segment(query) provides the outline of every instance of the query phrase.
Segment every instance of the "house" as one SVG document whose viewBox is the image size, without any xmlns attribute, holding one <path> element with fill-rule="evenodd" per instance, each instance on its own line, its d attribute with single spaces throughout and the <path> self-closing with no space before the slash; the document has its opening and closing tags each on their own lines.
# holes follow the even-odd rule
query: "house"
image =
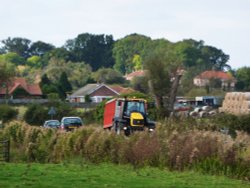
<svg viewBox="0 0 250 188">
<path fill-rule="evenodd" d="M 76 91 L 71 95 L 66 98 L 71 102 L 81 103 L 88 102 L 90 101 L 94 103 L 98 103 L 106 99 L 111 98 L 118 95 L 122 94 L 129 93 L 133 92 L 134 90 L 130 88 L 124 88 L 120 86 L 116 85 L 112 86 L 103 84 L 87 84 L 87 85 L 81 88 Z"/>
<path fill-rule="evenodd" d="M 125 79 L 130 81 L 135 77 L 141 77 L 145 76 L 145 71 L 143 70 L 137 70 L 139 71 L 135 71 L 129 74 L 125 75 Z"/>
<path fill-rule="evenodd" d="M 6 95 L 11 99 L 32 99 L 41 98 L 42 96 L 42 92 L 40 87 L 39 84 L 28 84 L 25 79 L 26 78 L 15 78 L 6 84 L 1 83 L 0 92 L 0 98 L 5 98 L 6 96 Z"/>
<path fill-rule="evenodd" d="M 199 87 L 203 87 L 209 84 L 212 79 L 219 79 L 221 82 L 221 88 L 228 88 L 230 90 L 234 90 L 236 82 L 236 79 L 229 73 L 228 73 L 221 71 L 206 71 L 204 72 L 203 72 L 194 78 L 193 81 L 194 85 L 195 85 Z"/>
</svg>

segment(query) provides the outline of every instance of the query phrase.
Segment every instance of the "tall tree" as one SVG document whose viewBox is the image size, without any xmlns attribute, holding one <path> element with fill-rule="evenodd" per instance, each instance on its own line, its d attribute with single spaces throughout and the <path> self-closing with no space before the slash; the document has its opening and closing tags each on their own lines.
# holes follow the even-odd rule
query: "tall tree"
<svg viewBox="0 0 250 188">
<path fill-rule="evenodd" d="M 110 35 L 95 35 L 87 33 L 85 33 L 78 35 L 75 39 L 71 40 L 68 40 L 65 45 L 65 46 L 72 55 L 72 59 L 71 60 L 75 62 L 83 62 L 83 61 L 90 65 L 94 71 L 95 71 L 102 67 L 112 67 L 114 64 L 114 60 L 112 56 L 112 50 L 114 41 L 112 36 Z"/>
<path fill-rule="evenodd" d="M 146 68 L 148 71 L 149 85 L 151 92 L 155 97 L 156 101 L 156 105 L 159 111 L 161 116 L 169 116 L 172 111 L 173 111 L 173 107 L 175 100 L 176 95 L 182 73 L 180 70 L 183 65 L 183 61 L 177 54 L 177 53 L 170 48 L 165 48 L 157 51 L 153 51 L 146 61 Z M 166 104 L 164 101 L 164 98 L 167 98 Z"/>
<path fill-rule="evenodd" d="M 236 89 L 246 91 L 250 91 L 250 67 L 242 67 L 238 69 L 237 69 L 235 74 L 236 76 L 237 81 L 236 85 Z"/>
<path fill-rule="evenodd" d="M 62 72 L 62 73 L 59 80 L 58 86 L 59 92 L 60 90 L 63 94 L 64 99 L 66 97 L 68 92 L 72 91 L 72 87 L 68 79 L 68 77 L 66 73 L 67 72 Z"/>
<path fill-rule="evenodd" d="M 15 76 L 15 69 L 13 65 L 5 61 L 0 59 L 0 83 L 2 83 L 6 84 L 6 82 L 8 82 L 11 78 Z"/>
<path fill-rule="evenodd" d="M 0 59 L 0 88 L 6 89 L 5 90 L 5 95 L 6 99 L 8 98 L 9 90 L 9 89 L 8 85 L 11 80 L 15 75 L 15 69 L 13 65 L 7 62 Z M 6 102 L 7 104 L 7 99 Z"/>
<path fill-rule="evenodd" d="M 144 61 L 144 57 L 147 55 L 146 52 L 147 49 L 150 44 L 151 40 L 150 38 L 143 35 L 135 34 L 131 34 L 115 42 L 113 50 L 113 56 L 115 60 L 115 62 L 114 69 L 124 74 L 124 73 L 128 73 L 132 72 L 134 67 L 133 63 L 133 59 L 136 54 L 141 56 L 140 57 L 142 58 L 142 62 Z"/>
<path fill-rule="evenodd" d="M 7 52 L 12 52 L 16 53 L 26 59 L 28 56 L 29 58 L 29 49 L 31 41 L 29 39 L 16 37 L 14 38 L 10 38 L 10 37 L 6 39 L 1 41 L 4 45 L 3 49 Z"/>
<path fill-rule="evenodd" d="M 215 70 L 222 70 L 222 71 L 226 69 L 229 70 L 231 69 L 230 65 L 227 64 L 227 63 L 229 59 L 229 55 L 226 54 L 221 50 L 211 46 L 204 46 L 201 51 L 202 53 L 203 59 L 210 64 L 211 68 Z"/>
<path fill-rule="evenodd" d="M 53 45 L 40 41 L 39 41 L 32 43 L 29 49 L 29 55 L 32 56 L 42 56 L 46 53 L 51 51 L 51 50 L 55 48 Z"/>
</svg>

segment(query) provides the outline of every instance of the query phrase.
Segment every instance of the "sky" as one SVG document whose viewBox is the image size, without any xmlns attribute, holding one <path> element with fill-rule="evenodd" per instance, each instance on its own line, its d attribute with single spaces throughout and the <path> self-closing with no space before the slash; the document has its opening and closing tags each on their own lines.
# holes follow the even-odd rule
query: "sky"
<svg viewBox="0 0 250 188">
<path fill-rule="evenodd" d="M 62 46 L 67 40 L 76 38 L 78 34 L 84 33 L 113 35 L 115 40 L 125 37 L 127 35 L 134 33 L 145 35 L 154 39 L 164 38 L 172 42 L 176 42 L 185 39 L 203 40 L 206 45 L 214 46 L 230 56 L 229 64 L 234 70 L 244 66 L 250 66 L 250 59 L 248 55 L 250 54 L 250 0 L 0 0 L 0 40 L 16 37 L 26 38 L 34 42 L 39 40 L 45 42 L 50 43 L 58 47 Z"/>
</svg>

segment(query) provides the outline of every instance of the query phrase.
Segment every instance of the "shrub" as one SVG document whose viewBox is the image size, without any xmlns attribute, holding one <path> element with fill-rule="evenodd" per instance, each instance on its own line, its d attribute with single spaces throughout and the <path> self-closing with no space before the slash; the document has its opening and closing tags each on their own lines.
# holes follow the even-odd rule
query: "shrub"
<svg viewBox="0 0 250 188">
<path fill-rule="evenodd" d="M 217 115 L 211 119 L 212 123 L 213 123 L 217 126 L 221 128 L 228 128 L 229 130 L 229 134 L 234 137 L 236 136 L 236 131 L 244 131 L 248 133 L 250 133 L 250 128 L 249 124 L 250 120 L 250 115 L 244 115 L 238 116 L 231 114 L 219 114 Z"/>
<path fill-rule="evenodd" d="M 30 105 L 27 109 L 27 110 L 24 115 L 24 119 L 28 124 L 35 125 L 42 125 L 45 120 L 48 119 L 48 112 L 46 108 L 38 104 L 34 104 Z"/>
<path fill-rule="evenodd" d="M 18 113 L 17 110 L 16 110 L 8 105 L 0 105 L 0 121 L 1 119 L 4 123 L 5 122 L 9 121 L 13 119 L 17 116 Z"/>
</svg>

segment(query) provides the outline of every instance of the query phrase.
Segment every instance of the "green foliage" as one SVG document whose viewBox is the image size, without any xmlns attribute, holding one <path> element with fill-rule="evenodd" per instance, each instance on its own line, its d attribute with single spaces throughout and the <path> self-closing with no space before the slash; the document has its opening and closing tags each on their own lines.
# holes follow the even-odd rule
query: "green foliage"
<svg viewBox="0 0 250 188">
<path fill-rule="evenodd" d="M 7 52 L 13 52 L 26 59 L 28 56 L 29 58 L 29 49 L 31 41 L 29 39 L 16 37 L 12 38 L 8 37 L 7 39 L 1 41 L 4 45 L 4 50 Z"/>
<path fill-rule="evenodd" d="M 110 68 L 100 68 L 98 71 L 93 73 L 93 76 L 92 76 L 97 83 L 116 84 L 120 84 L 125 82 L 125 80 L 122 75 L 122 74 Z"/>
<path fill-rule="evenodd" d="M 142 65 L 142 60 L 140 56 L 141 55 L 135 54 L 132 60 L 132 61 L 134 68 L 133 68 L 135 71 L 140 70 L 143 68 Z"/>
<path fill-rule="evenodd" d="M 131 85 L 133 89 L 142 93 L 149 93 L 148 83 L 148 79 L 144 76 L 140 77 L 134 77 L 131 82 Z"/>
<path fill-rule="evenodd" d="M 236 135 L 236 131 L 244 131 L 248 133 L 250 133 L 250 128 L 249 123 L 250 119 L 250 115 L 244 115 L 238 116 L 230 114 L 219 114 L 213 118 L 212 121 L 214 124 L 219 125 L 220 125 L 221 128 L 228 128 L 229 130 L 229 134 L 235 137 Z"/>
<path fill-rule="evenodd" d="M 0 105 L 0 120 L 3 120 L 1 121 L 6 122 L 14 119 L 14 117 L 15 119 L 18 113 L 17 110 L 16 110 L 10 106 L 8 105 Z"/>
<path fill-rule="evenodd" d="M 236 70 L 236 78 L 237 80 L 236 87 L 238 90 L 249 91 L 250 89 L 250 67 L 243 67 Z"/>
<path fill-rule="evenodd" d="M 53 45 L 40 41 L 39 41 L 32 43 L 29 49 L 29 51 L 30 55 L 34 56 L 38 56 L 40 57 L 49 52 L 55 48 Z"/>
<path fill-rule="evenodd" d="M 26 111 L 24 115 L 24 119 L 28 124 L 40 126 L 43 125 L 44 121 L 48 119 L 48 117 L 49 117 L 47 113 L 48 113 L 47 109 L 44 107 L 38 104 L 33 104 L 29 106 Z"/>
<path fill-rule="evenodd" d="M 140 55 L 141 59 L 142 57 L 142 63 L 146 54 L 147 47 L 150 43 L 151 39 L 148 37 L 142 35 L 136 34 L 131 34 L 115 42 L 113 49 L 113 56 L 115 60 L 115 62 L 114 69 L 124 74 L 132 72 L 134 66 L 132 62 L 135 55 Z"/>
<path fill-rule="evenodd" d="M 37 67 L 42 67 L 42 64 L 41 57 L 37 56 L 32 56 L 28 58 L 27 61 L 27 65 L 31 67 L 36 67 L 39 68 Z"/>
<path fill-rule="evenodd" d="M 14 78 L 15 73 L 15 69 L 13 65 L 4 60 L 0 58 L 0 81 L 2 85 L 0 87 L 4 87 L 3 86 L 4 83 L 6 86 L 6 82 L 8 82 L 13 76 Z"/>
<path fill-rule="evenodd" d="M 0 55 L 0 60 L 10 63 L 17 66 L 20 65 L 24 65 L 26 63 L 25 59 L 16 53 L 12 52 L 11 52 L 4 54 Z"/>
<path fill-rule="evenodd" d="M 108 101 L 106 100 L 103 101 L 99 104 L 97 106 L 95 110 L 93 115 L 96 122 L 100 124 L 104 123 L 103 122 L 103 118 L 105 103 Z"/>
<path fill-rule="evenodd" d="M 58 84 L 60 89 L 64 94 L 64 98 L 66 97 L 66 93 L 72 91 L 72 87 L 69 81 L 66 73 L 64 72 L 63 71 L 60 77 L 59 82 Z"/>
<path fill-rule="evenodd" d="M 91 69 L 90 65 L 86 64 L 83 62 L 78 62 L 72 63 L 68 62 L 67 65 L 69 68 L 70 72 L 67 72 L 68 77 L 71 84 L 74 89 L 82 87 L 87 84 L 91 76 L 92 69 Z"/>
<path fill-rule="evenodd" d="M 82 33 L 84 34 L 79 34 L 75 39 L 69 40 L 66 42 L 65 46 L 73 56 L 71 60 L 75 62 L 85 62 L 91 66 L 94 71 L 95 71 L 102 67 L 111 67 L 114 65 L 114 61 L 112 57 L 112 50 L 114 41 L 112 35 L 97 35 L 86 33 Z"/>
</svg>

